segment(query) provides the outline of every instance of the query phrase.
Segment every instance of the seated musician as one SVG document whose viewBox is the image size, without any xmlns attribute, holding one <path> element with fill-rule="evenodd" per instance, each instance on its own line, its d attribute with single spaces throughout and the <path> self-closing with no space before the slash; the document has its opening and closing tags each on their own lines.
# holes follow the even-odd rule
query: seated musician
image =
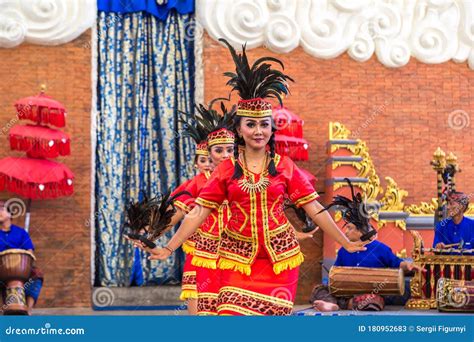
<svg viewBox="0 0 474 342">
<path fill-rule="evenodd" d="M 433 247 L 439 249 L 447 249 L 451 248 L 459 250 L 472 250 L 474 247 L 474 221 L 464 216 L 465 211 L 468 209 L 469 203 L 469 197 L 465 194 L 461 192 L 454 192 L 449 194 L 447 204 L 448 218 L 445 219 L 437 223 L 435 230 L 435 235 L 433 243 Z M 450 254 L 461 254 L 458 252 L 447 252 Z M 470 254 L 474 255 L 471 251 L 463 254 Z"/>
<path fill-rule="evenodd" d="M 34 246 L 28 233 L 26 230 L 11 223 L 11 214 L 3 201 L 0 201 L 0 252 L 10 249 L 24 249 L 33 252 Z M 39 296 L 43 282 L 43 277 L 38 268 L 34 267 L 30 278 L 24 285 L 29 315 L 31 311 Z M 0 302 L 4 302 L 4 292 L 0 298 L 3 300 Z M 3 289 L 6 284 L 0 284 Z"/>
<path fill-rule="evenodd" d="M 323 285 L 318 285 L 314 289 L 310 298 L 310 302 L 317 311 L 336 311 L 342 309 L 373 310 L 378 311 L 383 309 L 385 304 L 403 305 L 409 298 L 408 287 L 406 285 L 406 292 L 402 298 L 395 298 L 391 296 L 382 297 L 376 294 L 358 295 L 348 298 L 335 297 L 330 294 L 327 286 Z M 396 256 L 388 246 L 381 242 L 374 240 L 366 245 L 367 250 L 354 253 L 350 253 L 342 247 L 339 249 L 334 266 L 355 267 L 384 268 L 400 268 L 405 272 L 410 272 L 415 269 L 421 271 L 421 268 Z M 351 200 L 343 196 L 336 196 L 333 203 L 326 207 L 326 210 L 335 205 L 342 209 L 343 215 L 345 222 L 345 234 L 349 240 L 354 242 L 363 239 L 363 236 L 374 229 L 370 223 L 370 217 L 361 206 L 365 206 L 360 195 L 355 196 L 351 182 L 347 180 L 351 188 L 353 200 Z"/>
</svg>

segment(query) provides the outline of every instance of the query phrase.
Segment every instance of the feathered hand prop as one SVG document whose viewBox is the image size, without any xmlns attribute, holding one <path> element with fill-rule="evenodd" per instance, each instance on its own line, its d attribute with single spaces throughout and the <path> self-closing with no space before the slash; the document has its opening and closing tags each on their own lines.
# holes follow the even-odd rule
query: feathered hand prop
<svg viewBox="0 0 474 342">
<path fill-rule="evenodd" d="M 132 202 L 127 206 L 126 210 L 129 222 L 129 226 L 132 233 L 127 235 L 132 239 L 139 240 L 144 243 L 147 247 L 152 248 L 157 246 L 151 241 L 158 239 L 170 226 L 171 220 L 176 211 L 173 201 L 178 197 L 184 194 L 191 195 L 187 192 L 183 191 L 170 196 L 169 192 L 161 197 L 160 201 L 155 197 L 149 200 L 146 195 L 142 201 Z"/>
<path fill-rule="evenodd" d="M 230 78 L 226 84 L 232 87 L 232 91 L 237 91 L 242 100 L 247 100 L 257 98 L 276 98 L 282 106 L 282 95 L 289 95 L 289 90 L 288 81 L 295 82 L 291 77 L 278 70 L 272 68 L 273 65 L 265 62 L 271 62 L 279 64 L 284 71 L 284 65 L 279 59 L 271 57 L 264 57 L 257 59 L 250 67 L 246 52 L 246 45 L 242 45 L 242 54 L 238 54 L 235 49 L 231 46 L 227 40 L 223 39 L 218 40 L 224 43 L 228 48 L 232 56 L 236 68 L 235 73 L 231 72 L 225 72 L 224 75 Z"/>
<path fill-rule="evenodd" d="M 178 197 L 184 194 L 191 196 L 190 192 L 184 191 L 175 194 L 171 197 L 169 192 L 161 197 L 160 204 L 152 206 L 150 214 L 149 227 L 147 231 L 147 238 L 152 241 L 157 239 L 165 232 L 170 228 L 171 221 L 173 216 L 176 212 L 176 208 L 174 205 L 174 200 Z"/>
<path fill-rule="evenodd" d="M 348 178 L 343 179 L 347 182 L 351 190 L 352 200 L 346 197 L 341 195 L 334 196 L 333 202 L 320 211 L 321 212 L 329 209 L 333 207 L 337 207 L 337 209 L 341 210 L 343 219 L 347 222 L 355 225 L 357 229 L 363 233 L 361 240 L 364 241 L 369 240 L 372 236 L 376 234 L 376 230 L 371 226 L 370 221 L 371 213 L 368 211 L 367 204 L 364 202 L 360 193 L 355 194 L 353 186 L 351 182 Z"/>
<path fill-rule="evenodd" d="M 288 202 L 286 203 L 285 204 L 285 209 L 293 209 L 293 210 L 300 221 L 304 223 L 304 227 L 302 228 L 302 232 L 307 233 L 313 231 L 316 227 L 316 225 L 312 219 L 307 215 L 306 211 L 302 208 L 298 208 L 295 204 Z"/>
<path fill-rule="evenodd" d="M 145 194 L 142 201 L 130 202 L 126 207 L 126 212 L 128 219 L 128 225 L 131 231 L 136 234 L 141 234 L 142 230 L 146 230 L 149 223 L 150 214 L 150 210 L 154 202 L 156 202 L 156 198 L 149 199 Z"/>
</svg>

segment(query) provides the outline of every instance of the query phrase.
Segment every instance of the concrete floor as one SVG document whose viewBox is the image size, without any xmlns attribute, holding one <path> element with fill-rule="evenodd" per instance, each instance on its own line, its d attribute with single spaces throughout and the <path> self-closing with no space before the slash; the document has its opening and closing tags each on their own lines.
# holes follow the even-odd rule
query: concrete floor
<svg viewBox="0 0 474 342">
<path fill-rule="evenodd" d="M 33 315 L 36 316 L 72 315 L 83 315 L 87 316 L 92 315 L 97 316 L 108 315 L 112 316 L 117 315 L 158 316 L 164 315 L 169 316 L 182 316 L 187 314 L 187 311 L 181 307 L 174 310 L 118 310 L 96 311 L 91 308 L 41 308 L 33 310 Z M 422 311 L 406 310 L 402 307 L 396 306 L 387 306 L 385 310 L 381 312 L 365 312 L 343 311 L 324 313 L 317 312 L 309 308 L 309 305 L 297 305 L 295 308 L 295 315 L 308 316 L 312 316 L 327 315 L 334 316 L 338 315 L 342 316 L 353 315 L 412 315 L 423 316 L 427 315 L 432 316 L 441 314 L 436 310 Z M 457 314 L 448 314 L 452 316 Z"/>
</svg>

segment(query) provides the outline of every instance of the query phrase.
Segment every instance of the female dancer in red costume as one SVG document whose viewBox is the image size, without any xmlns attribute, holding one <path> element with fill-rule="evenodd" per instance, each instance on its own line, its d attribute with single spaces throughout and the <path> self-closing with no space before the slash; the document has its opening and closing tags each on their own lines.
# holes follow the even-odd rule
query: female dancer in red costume
<svg viewBox="0 0 474 342">
<path fill-rule="evenodd" d="M 183 250 L 186 254 L 185 264 L 183 270 L 183 272 L 180 299 L 187 302 L 188 312 L 191 315 L 197 315 L 197 297 L 198 299 L 196 280 L 196 267 L 192 265 L 192 255 L 194 254 L 195 238 L 195 233 L 183 245 Z M 214 167 L 210 158 L 207 143 L 207 137 L 208 131 L 199 125 L 193 125 L 186 123 L 188 135 L 196 141 L 196 151 L 194 161 L 194 165 L 200 175 L 207 175 L 206 178 L 207 179 Z M 172 194 L 175 194 L 186 190 L 187 186 L 191 183 L 193 179 L 190 179 L 181 184 Z M 175 219 L 184 217 L 185 212 L 180 212 Z M 186 209 L 182 206 L 177 205 L 181 210 Z"/>
<path fill-rule="evenodd" d="M 281 157 L 275 153 L 271 104 L 264 98 L 275 97 L 281 102 L 281 95 L 288 93 L 287 80 L 291 80 L 288 76 L 272 68 L 266 61 L 282 63 L 274 58 L 261 58 L 250 68 L 244 49 L 243 54 L 239 55 L 228 45 L 236 65 L 236 73 L 225 73 L 232 79 L 227 83 L 239 92 L 240 98 L 236 119 L 237 142 L 243 145 L 241 151 L 235 148 L 235 158 L 221 163 L 214 171 L 209 181 L 199 194 L 194 208 L 165 248 L 157 250 L 150 258 L 164 260 L 190 236 L 194 233 L 204 220 L 227 199 L 232 216 L 220 235 L 218 268 L 222 269 L 217 311 L 221 315 L 286 315 L 291 313 L 295 296 L 299 266 L 304 259 L 293 230 L 283 212 L 285 194 L 298 206 L 303 208 L 314 222 L 346 249 L 351 252 L 365 250 L 364 243 L 350 242 L 340 230 L 318 201 L 318 195 L 299 169 L 289 158 Z"/>
</svg>

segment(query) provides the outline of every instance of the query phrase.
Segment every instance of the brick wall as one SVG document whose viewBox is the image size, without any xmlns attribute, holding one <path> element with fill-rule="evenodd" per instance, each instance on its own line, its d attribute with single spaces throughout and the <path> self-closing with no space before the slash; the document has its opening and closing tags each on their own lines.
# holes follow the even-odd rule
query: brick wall
<svg viewBox="0 0 474 342">
<path fill-rule="evenodd" d="M 8 125 L 15 117 L 14 100 L 39 93 L 41 84 L 47 84 L 46 94 L 63 103 L 68 111 L 66 126 L 63 130 L 72 136 L 71 156 L 57 159 L 67 165 L 75 174 L 74 188 L 76 193 L 71 197 L 52 200 L 32 201 L 30 232 L 35 247 L 38 263 L 45 275 L 45 283 L 38 303 L 40 307 L 90 306 L 90 260 L 91 250 L 89 221 L 90 211 L 90 185 L 91 177 L 90 166 L 91 148 L 90 144 L 91 70 L 90 30 L 71 43 L 54 47 L 50 47 L 25 44 L 12 49 L 0 49 L 0 138 L 3 142 L 0 146 L 0 157 L 25 155 L 19 152 L 11 152 L 7 143 Z M 22 226 L 25 219 L 21 216 L 15 223 Z M 2 198 L 9 195 L 5 193 L 1 193 Z"/>
<path fill-rule="evenodd" d="M 324 190 L 326 151 L 325 145 L 328 140 L 328 126 L 330 121 L 339 121 L 352 131 L 354 137 L 367 141 L 375 167 L 385 189 L 385 176 L 391 176 L 401 188 L 407 190 L 409 194 L 405 203 L 410 204 L 426 201 L 436 196 L 436 176 L 429 163 L 435 150 L 439 146 L 446 152 L 453 151 L 458 157 L 462 171 L 457 178 L 457 189 L 474 194 L 474 187 L 470 181 L 474 174 L 474 137 L 471 133 L 473 124 L 461 129 L 451 129 L 448 124 L 450 114 L 457 109 L 474 116 L 474 72 L 464 64 L 446 63 L 435 65 L 427 65 L 412 59 L 407 66 L 397 69 L 387 69 L 374 58 L 365 63 L 355 62 L 345 54 L 333 60 L 321 60 L 308 55 L 300 47 L 285 55 L 279 55 L 262 48 L 248 51 L 250 62 L 263 55 L 279 57 L 286 66 L 285 71 L 297 81 L 291 85 L 291 95 L 284 101 L 286 106 L 305 120 L 304 136 L 310 143 L 310 161 L 298 164 L 314 173 L 318 177 L 317 190 Z M 206 35 L 204 50 L 205 100 L 228 94 L 222 72 L 234 69 L 228 51 Z M 307 260 L 313 260 L 319 250 L 304 245 Z M 300 293 L 309 291 L 308 278 L 300 279 Z M 458 128 L 459 123 L 455 120 L 453 126 Z"/>
</svg>

